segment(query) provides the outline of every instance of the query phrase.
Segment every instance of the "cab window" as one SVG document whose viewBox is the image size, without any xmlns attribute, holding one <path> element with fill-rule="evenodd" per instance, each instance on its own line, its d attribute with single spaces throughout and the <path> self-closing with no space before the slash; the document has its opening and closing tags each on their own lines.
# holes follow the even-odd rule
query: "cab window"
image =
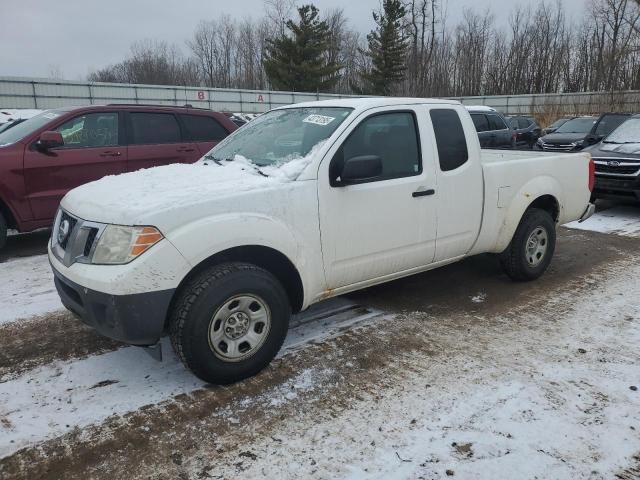
<svg viewBox="0 0 640 480">
<path fill-rule="evenodd" d="M 364 120 L 354 129 L 338 151 L 332 160 L 330 168 L 331 184 L 339 183 L 339 176 L 344 166 L 345 161 L 351 158 L 366 155 L 375 155 L 380 157 L 382 162 L 382 175 L 375 178 L 376 181 L 417 175 L 422 172 L 422 167 L 417 124 L 413 112 L 388 112 L 374 115 Z"/>
</svg>

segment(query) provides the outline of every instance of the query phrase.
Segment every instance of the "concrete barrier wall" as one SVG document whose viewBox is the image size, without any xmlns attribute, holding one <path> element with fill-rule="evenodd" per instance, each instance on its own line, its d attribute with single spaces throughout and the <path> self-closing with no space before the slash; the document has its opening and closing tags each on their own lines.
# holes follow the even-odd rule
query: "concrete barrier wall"
<svg viewBox="0 0 640 480">
<path fill-rule="evenodd" d="M 208 108 L 214 110 L 248 113 L 261 113 L 279 106 L 307 101 L 355 97 L 347 95 L 226 89 L 191 87 L 60 81 L 18 77 L 0 77 L 0 108 L 38 108 L 42 109 L 89 104 L 128 103 L 143 103 L 173 105 L 190 104 L 195 107 Z M 467 105 L 485 105 L 493 107 L 506 114 L 539 114 L 546 113 L 585 114 L 612 111 L 640 112 L 640 91 L 611 92 L 600 92 L 497 96 L 450 97 Z"/>
</svg>

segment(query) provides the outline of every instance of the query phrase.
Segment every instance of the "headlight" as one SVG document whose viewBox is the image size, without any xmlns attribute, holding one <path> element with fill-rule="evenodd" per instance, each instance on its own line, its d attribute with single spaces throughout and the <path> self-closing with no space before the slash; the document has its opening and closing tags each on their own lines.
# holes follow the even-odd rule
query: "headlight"
<svg viewBox="0 0 640 480">
<path fill-rule="evenodd" d="M 542 146 L 544 142 L 543 142 L 542 138 L 538 138 L 537 143 L 537 145 Z"/>
<path fill-rule="evenodd" d="M 584 144 L 584 140 L 581 140 L 574 142 L 570 145 L 574 145 L 572 146 L 575 147 L 573 148 L 582 146 Z"/>
<path fill-rule="evenodd" d="M 124 264 L 128 263 L 143 253 L 161 240 L 164 236 L 154 227 L 132 227 L 113 225 L 108 225 L 104 230 L 95 249 L 91 262 L 95 264 Z"/>
</svg>

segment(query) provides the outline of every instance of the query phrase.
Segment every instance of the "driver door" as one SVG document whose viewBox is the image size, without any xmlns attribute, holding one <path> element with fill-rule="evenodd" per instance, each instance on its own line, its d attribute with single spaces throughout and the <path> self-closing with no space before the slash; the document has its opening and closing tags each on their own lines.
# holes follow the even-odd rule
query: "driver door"
<svg viewBox="0 0 640 480">
<path fill-rule="evenodd" d="M 334 289 L 378 279 L 425 266 L 433 261 L 435 252 L 436 226 L 435 178 L 432 161 L 423 161 L 434 156 L 430 144 L 422 145 L 418 124 L 424 113 L 421 106 L 398 109 L 398 107 L 372 110 L 344 132 L 340 139 L 331 149 L 320 166 L 318 179 L 319 208 L 323 259 L 328 288 Z M 365 155 L 376 155 L 382 159 L 382 175 L 355 184 L 341 185 L 340 174 L 345 163 L 351 158 Z"/>
</svg>

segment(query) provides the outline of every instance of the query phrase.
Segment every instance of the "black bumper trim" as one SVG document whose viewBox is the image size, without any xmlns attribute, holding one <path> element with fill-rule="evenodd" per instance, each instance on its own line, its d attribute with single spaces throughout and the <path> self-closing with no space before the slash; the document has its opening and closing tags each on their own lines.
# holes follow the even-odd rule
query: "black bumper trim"
<svg viewBox="0 0 640 480">
<path fill-rule="evenodd" d="M 640 177 L 626 177 L 600 176 L 596 174 L 594 189 L 594 194 L 598 197 L 622 198 L 640 200 Z"/>
<path fill-rule="evenodd" d="M 65 277 L 53 268 L 55 285 L 62 302 L 65 307 L 80 318 L 84 323 L 92 327 L 101 334 L 115 340 L 134 345 L 146 346 L 156 344 L 163 333 L 168 311 L 175 289 L 128 295 L 113 295 L 89 289 L 75 283 Z"/>
</svg>

